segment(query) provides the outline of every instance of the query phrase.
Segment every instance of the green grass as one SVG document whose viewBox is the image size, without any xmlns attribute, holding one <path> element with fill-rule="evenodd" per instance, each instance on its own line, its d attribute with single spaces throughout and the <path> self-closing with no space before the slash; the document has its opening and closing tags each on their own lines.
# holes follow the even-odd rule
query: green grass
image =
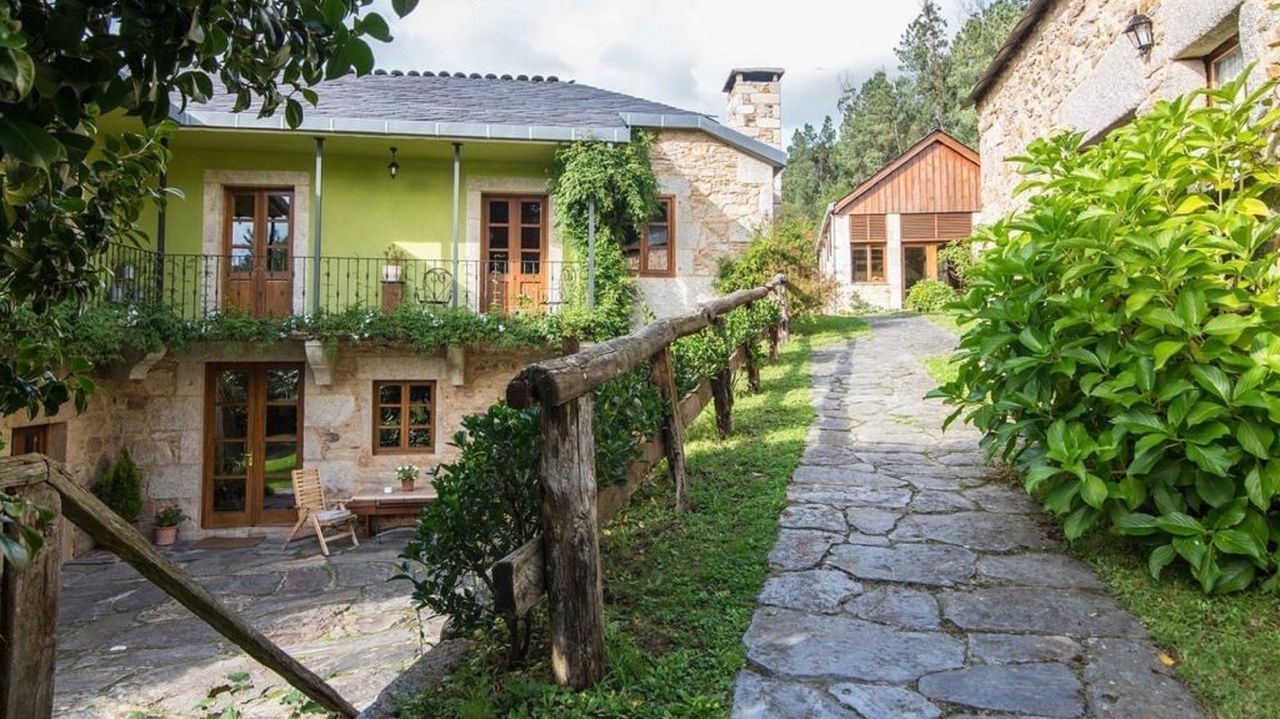
<svg viewBox="0 0 1280 719">
<path fill-rule="evenodd" d="M 924 315 L 930 320 L 941 327 L 955 334 L 959 335 L 962 331 L 957 322 L 956 315 L 952 312 L 941 312 Z"/>
<path fill-rule="evenodd" d="M 1153 580 L 1148 573 L 1143 549 L 1111 537 L 1097 536 L 1075 543 L 1073 551 L 1093 567 L 1119 601 L 1142 621 L 1155 640 L 1175 661 L 1174 668 L 1216 719 L 1272 719 L 1280 714 L 1280 682 L 1276 682 L 1280 658 L 1280 598 L 1254 590 L 1225 596 L 1205 596 L 1187 573 L 1167 571 L 1162 581 Z"/>
<path fill-rule="evenodd" d="M 817 342 L 832 342 L 866 331 L 866 323 L 854 318 L 822 318 L 798 323 L 791 343 L 783 349 L 779 362 L 762 367 L 763 390 L 759 395 L 739 394 L 734 408 L 734 434 L 727 442 L 716 439 L 710 410 L 691 427 L 685 449 L 694 511 L 686 515 L 673 512 L 671 486 L 663 472 L 634 496 L 630 504 L 608 524 L 602 535 L 607 621 L 607 676 L 598 685 L 579 694 L 556 688 L 548 679 L 546 636 L 535 636 L 530 665 L 514 672 L 501 670 L 501 650 L 496 641 L 481 640 L 462 668 L 443 686 L 415 699 L 400 715 L 408 719 L 432 717 L 520 717 L 593 718 L 726 717 L 731 705 L 733 682 L 744 661 L 743 637 L 767 572 L 767 556 L 777 536 L 779 514 L 785 506 L 785 487 L 803 451 L 805 434 L 814 414 L 808 401 L 810 348 Z"/>
<path fill-rule="evenodd" d="M 958 373 L 952 352 L 943 354 L 921 357 L 920 360 L 929 375 L 940 385 L 953 381 Z"/>
<path fill-rule="evenodd" d="M 843 341 L 870 332 L 870 328 L 866 320 L 860 317 L 844 315 L 819 315 L 797 318 L 792 325 L 793 334 L 804 336 L 811 347 L 820 347 Z"/>
</svg>

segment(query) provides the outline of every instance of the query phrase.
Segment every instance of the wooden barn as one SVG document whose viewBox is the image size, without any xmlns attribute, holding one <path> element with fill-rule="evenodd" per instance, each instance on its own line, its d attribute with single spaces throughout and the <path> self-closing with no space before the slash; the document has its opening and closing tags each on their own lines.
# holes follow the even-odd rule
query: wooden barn
<svg viewBox="0 0 1280 719">
<path fill-rule="evenodd" d="M 947 243 L 971 235 L 975 213 L 980 211 L 980 161 L 978 153 L 942 130 L 932 132 L 829 208 L 822 224 L 819 251 L 823 271 L 836 280 L 840 288 L 837 310 L 862 305 L 900 309 L 909 287 L 924 279 L 947 279 L 938 258 L 938 250 Z"/>
</svg>

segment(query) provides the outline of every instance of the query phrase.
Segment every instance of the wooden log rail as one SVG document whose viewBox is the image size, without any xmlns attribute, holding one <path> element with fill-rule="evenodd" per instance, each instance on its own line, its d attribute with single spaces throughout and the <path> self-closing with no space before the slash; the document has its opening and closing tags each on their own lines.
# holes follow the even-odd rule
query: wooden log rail
<svg viewBox="0 0 1280 719">
<path fill-rule="evenodd" d="M 261 633 L 149 544 L 139 533 L 72 478 L 58 462 L 39 455 L 0 458 L 0 488 L 59 513 L 45 530 L 45 544 L 22 572 L 5 563 L 0 594 L 0 719 L 46 719 L 52 716 L 58 591 L 61 562 L 61 517 L 65 517 L 126 562 L 233 643 L 325 709 L 344 717 L 355 717 L 358 711 L 328 684 Z"/>
<path fill-rule="evenodd" d="M 665 456 L 674 484 L 678 509 L 687 509 L 688 496 L 683 447 L 683 432 L 711 400 L 716 404 L 717 427 L 722 437 L 731 432 L 732 375 L 746 366 L 749 384 L 759 384 L 749 345 L 734 348 L 724 371 L 703 380 L 688 396 L 677 397 L 672 342 L 713 326 L 722 329 L 723 315 L 763 299 L 786 287 L 785 276 L 779 275 L 765 285 L 741 291 L 704 303 L 690 313 L 657 321 L 633 333 L 604 342 L 574 354 L 530 365 L 507 385 L 507 402 L 515 408 L 541 405 L 542 456 L 540 474 L 542 489 L 541 534 L 494 565 L 495 609 L 513 620 L 524 616 L 545 594 L 549 600 L 553 676 L 559 684 L 581 689 L 600 681 L 604 672 L 604 609 L 598 527 L 621 508 Z M 650 360 L 656 385 L 669 407 L 660 432 L 639 447 L 639 457 L 629 466 L 625 485 L 597 489 L 594 455 L 592 390 Z M 781 320 L 767 330 L 771 356 L 776 357 L 778 343 L 786 342 L 788 329 L 786 292 L 778 292 L 782 308 Z"/>
</svg>

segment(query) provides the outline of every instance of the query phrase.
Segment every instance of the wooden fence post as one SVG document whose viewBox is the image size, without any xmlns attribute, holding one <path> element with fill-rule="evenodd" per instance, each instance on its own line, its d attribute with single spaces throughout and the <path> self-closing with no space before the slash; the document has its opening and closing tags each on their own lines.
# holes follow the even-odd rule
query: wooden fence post
<svg viewBox="0 0 1280 719">
<path fill-rule="evenodd" d="M 760 379 L 760 369 L 759 364 L 754 355 L 755 344 L 755 340 L 749 340 L 742 345 L 741 350 L 743 354 L 743 360 L 747 378 L 747 384 L 748 388 L 751 393 L 759 393 L 761 388 Z"/>
<path fill-rule="evenodd" d="M 662 429 L 667 461 L 674 484 L 677 510 L 682 512 L 688 510 L 689 505 L 683 439 L 684 428 L 680 408 L 680 399 L 676 381 L 674 364 L 669 345 L 654 356 L 652 363 L 653 378 L 668 406 L 668 413 L 663 423 Z"/>
<path fill-rule="evenodd" d="M 48 719 L 52 716 L 56 651 L 55 644 L 58 610 L 59 578 L 62 560 L 61 533 L 62 518 L 60 497 L 52 487 L 43 483 L 14 489 L 17 494 L 53 511 L 55 516 L 43 531 L 44 544 L 21 573 L 6 562 L 0 582 L 0 718 Z M 9 528 L 10 537 L 17 539 L 16 529 Z"/>
<path fill-rule="evenodd" d="M 784 345 L 789 342 L 790 324 L 789 297 L 789 287 L 785 282 L 777 288 L 779 294 L 780 312 L 780 318 L 777 324 L 777 340 L 780 345 Z"/>
<path fill-rule="evenodd" d="M 542 445 L 541 478 L 543 489 L 541 516 L 549 601 L 553 676 L 558 683 L 580 689 L 596 684 L 604 675 L 604 614 L 601 566 L 597 522 L 595 458 L 593 432 L 593 401 L 588 392 L 559 406 L 543 407 L 541 422 Z"/>
<path fill-rule="evenodd" d="M 779 356 L 780 336 L 779 323 L 774 323 L 769 326 L 767 331 L 768 335 L 768 357 L 771 362 L 776 362 Z"/>
</svg>

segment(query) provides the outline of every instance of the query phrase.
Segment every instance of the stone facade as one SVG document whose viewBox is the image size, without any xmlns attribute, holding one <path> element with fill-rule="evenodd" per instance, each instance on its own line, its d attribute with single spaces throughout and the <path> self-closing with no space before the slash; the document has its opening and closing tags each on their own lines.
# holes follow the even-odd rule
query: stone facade
<svg viewBox="0 0 1280 719">
<path fill-rule="evenodd" d="M 639 278 L 643 300 L 650 310 L 660 317 L 679 313 L 713 296 L 712 284 L 721 258 L 737 256 L 743 251 L 756 231 L 773 221 L 775 205 L 775 169 L 766 162 L 744 153 L 704 132 L 693 130 L 662 130 L 658 134 L 650 157 L 661 193 L 675 198 L 675 220 L 676 272 L 671 278 Z"/>
<path fill-rule="evenodd" d="M 480 348 L 426 356 L 407 349 L 378 346 L 343 345 L 321 370 L 328 384 L 318 384 L 316 367 L 307 366 L 303 391 L 303 465 L 319 468 L 327 489 L 337 499 L 394 485 L 394 468 L 409 461 L 425 469 L 456 458 L 456 449 L 448 443 L 466 415 L 483 412 L 504 393 L 506 384 L 524 365 L 551 355 L 548 351 L 520 351 Z M 161 358 L 140 381 L 129 379 L 122 370 L 98 377 L 99 388 L 86 412 L 76 417 L 72 409 L 33 422 L 54 424 L 63 440 L 51 442 L 82 485 L 89 486 L 112 464 L 122 446 L 127 447 L 144 475 L 143 525 L 148 524 L 156 509 L 176 503 L 193 519 L 183 523 L 182 536 L 195 537 L 208 533 L 200 527 L 204 459 L 205 389 L 206 365 L 211 362 L 308 362 L 304 344 L 299 342 L 264 348 L 230 345 L 197 346 L 174 357 Z M 373 382 L 381 380 L 432 380 L 436 381 L 435 454 L 374 454 L 372 450 Z M 17 414 L 0 422 L 0 429 L 8 440 L 13 427 L 30 424 Z M 82 552 L 90 543 L 82 534 L 67 548 Z M 220 534 L 259 533 L 261 527 L 216 531 Z"/>
<path fill-rule="evenodd" d="M 1012 191 L 1020 181 L 1015 168 L 1004 160 L 1021 153 L 1032 140 L 1072 127 L 1094 138 L 1165 99 L 1174 98 L 1206 84 L 1204 57 L 1234 35 L 1238 35 L 1246 63 L 1256 63 L 1252 83 L 1280 75 L 1280 10 L 1272 9 L 1273 0 L 1142 0 L 1136 4 L 1130 0 L 1058 0 L 1052 4 L 977 104 L 981 140 L 983 217 L 990 222 L 1020 206 Z M 1140 54 L 1122 32 L 1136 8 L 1153 19 L 1155 45 L 1147 55 Z"/>
</svg>

